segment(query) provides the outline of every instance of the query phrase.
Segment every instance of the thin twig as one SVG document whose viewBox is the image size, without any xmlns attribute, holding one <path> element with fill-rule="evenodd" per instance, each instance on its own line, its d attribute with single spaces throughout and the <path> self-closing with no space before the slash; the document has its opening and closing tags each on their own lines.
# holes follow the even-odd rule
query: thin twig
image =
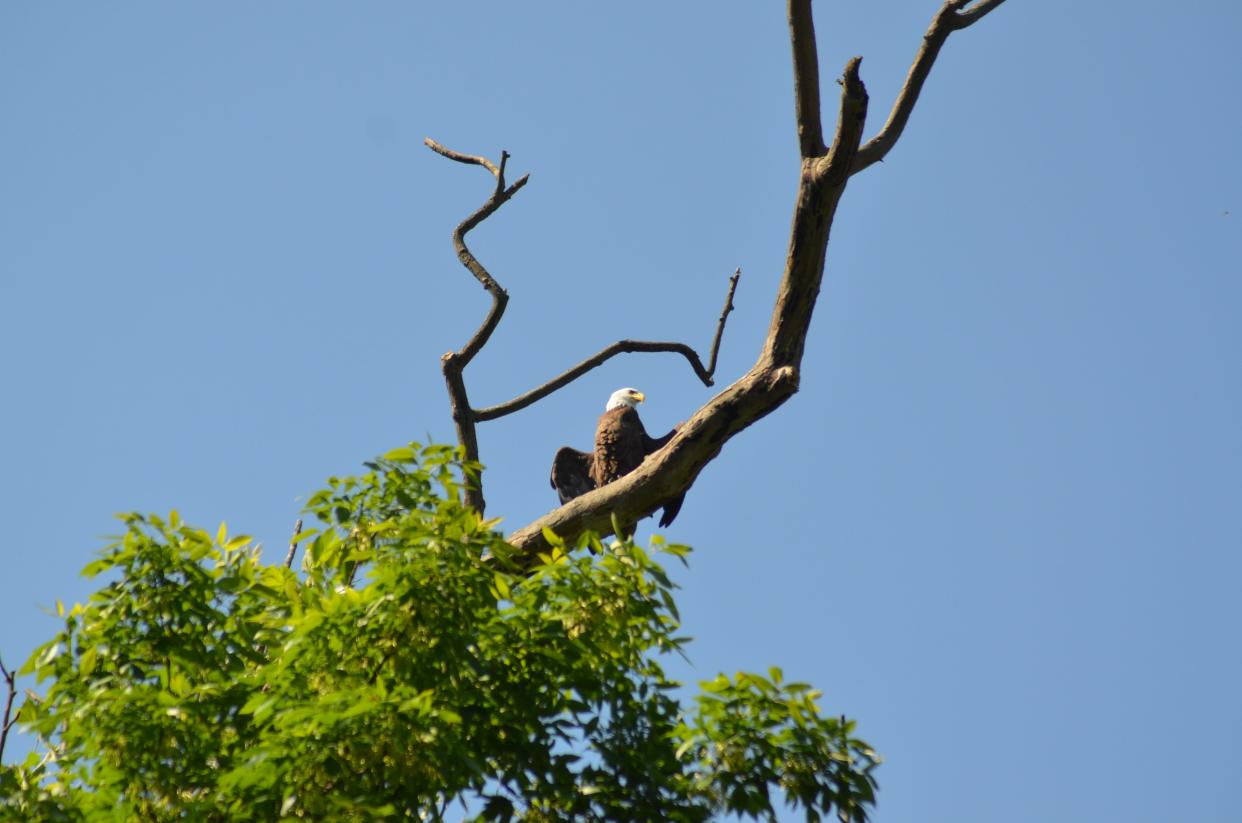
<svg viewBox="0 0 1242 823">
<path fill-rule="evenodd" d="M 955 25 L 955 29 L 965 28 L 992 11 L 1006 0 L 981 0 L 971 7 L 969 2 L 962 4 L 970 8 L 959 8 Z"/>
<path fill-rule="evenodd" d="M 680 354 L 685 357 L 701 381 L 710 387 L 713 383 L 712 377 L 704 367 L 697 353 L 686 344 L 675 342 L 665 342 L 622 340 L 616 342 L 541 385 L 507 402 L 475 411 L 474 419 L 479 422 L 489 421 L 518 411 L 529 406 L 597 367 L 618 354 L 639 352 L 646 353 L 668 352 Z"/>
<path fill-rule="evenodd" d="M 718 353 L 727 317 L 734 308 L 733 299 L 742 269 L 738 267 L 730 278 L 730 285 L 727 293 L 724 307 L 720 316 L 711 347 L 707 369 L 709 376 L 714 375 Z"/>
<path fill-rule="evenodd" d="M 925 82 L 944 43 L 952 32 L 968 27 L 1002 4 L 1005 0 L 983 0 L 972 7 L 969 0 L 947 0 L 932 20 L 887 120 L 879 133 L 865 144 L 858 152 L 851 173 L 857 173 L 883 159 L 900 138 L 918 99 Z"/>
<path fill-rule="evenodd" d="M 3 756 L 9 731 L 15 722 L 15 718 L 11 720 L 11 713 L 16 694 L 15 673 L 8 670 L 0 659 L 0 671 L 7 686 L 7 695 L 3 715 L 3 719 L 0 723 L 0 764 L 3 764 Z"/>
<path fill-rule="evenodd" d="M 449 149 L 431 138 L 425 138 L 424 143 L 434 151 L 448 158 L 462 163 L 480 165 L 486 168 L 494 175 L 499 176 L 499 172 L 496 166 L 485 157 L 468 155 Z"/>
<path fill-rule="evenodd" d="M 584 374 L 598 367 L 616 355 L 627 353 L 673 353 L 682 355 L 705 386 L 713 386 L 717 354 L 727 315 L 733 308 L 732 300 L 740 274 L 740 267 L 731 277 L 724 310 L 719 318 L 712 346 L 709 364 L 705 367 L 696 351 L 685 343 L 625 340 L 617 341 L 539 386 L 507 402 L 473 411 L 474 421 L 481 422 L 492 420 L 521 410 L 563 387 Z"/>
<path fill-rule="evenodd" d="M 289 548 L 284 564 L 286 568 L 291 568 L 298 546 L 298 537 L 302 531 L 303 521 L 299 518 L 296 522 Z"/>
</svg>

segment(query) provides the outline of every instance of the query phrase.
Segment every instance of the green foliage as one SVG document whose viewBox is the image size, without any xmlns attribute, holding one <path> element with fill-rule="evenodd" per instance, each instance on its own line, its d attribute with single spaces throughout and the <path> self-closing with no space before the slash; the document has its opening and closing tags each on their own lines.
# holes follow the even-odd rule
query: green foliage
<svg viewBox="0 0 1242 823">
<path fill-rule="evenodd" d="M 195 530 L 177 517 L 127 515 L 127 531 L 84 571 L 111 581 L 66 614 L 64 630 L 33 654 L 22 673 L 33 673 L 44 691 L 23 703 L 19 721 L 47 747 L 20 765 L 0 767 L 0 819 L 90 820 L 443 819 L 447 811 L 483 820 L 705 820 L 724 813 L 772 820 L 775 795 L 817 820 L 828 811 L 861 822 L 873 801 L 875 756 L 843 719 L 821 716 L 808 686 L 747 673 L 710 680 L 690 706 L 682 706 L 659 660 L 683 646 L 670 580 L 649 553 L 635 544 L 583 540 L 588 551 L 571 551 L 559 541 L 533 572 L 518 573 L 501 534 L 457 501 L 463 468 L 450 448 L 413 446 L 388 453 L 362 476 L 334 479 L 307 504 L 322 526 L 304 533 L 304 575 L 261 563 L 248 538 Z M 653 550 L 681 560 L 688 550 L 656 541 Z"/>
</svg>

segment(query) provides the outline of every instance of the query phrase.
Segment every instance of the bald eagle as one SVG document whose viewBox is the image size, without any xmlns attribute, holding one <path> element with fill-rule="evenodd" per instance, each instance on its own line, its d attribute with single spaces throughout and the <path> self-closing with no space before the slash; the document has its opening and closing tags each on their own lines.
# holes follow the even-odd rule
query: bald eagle
<svg viewBox="0 0 1242 823">
<path fill-rule="evenodd" d="M 565 446 L 558 450 L 554 458 L 550 479 L 562 505 L 589 491 L 612 482 L 636 469 L 645 457 L 667 444 L 676 432 L 676 428 L 661 438 L 653 438 L 648 435 L 639 417 L 636 406 L 645 400 L 645 396 L 634 388 L 622 388 L 611 395 L 597 425 L 594 452 L 587 453 Z M 663 529 L 672 523 L 684 500 L 684 492 L 665 503 L 659 524 Z"/>
</svg>

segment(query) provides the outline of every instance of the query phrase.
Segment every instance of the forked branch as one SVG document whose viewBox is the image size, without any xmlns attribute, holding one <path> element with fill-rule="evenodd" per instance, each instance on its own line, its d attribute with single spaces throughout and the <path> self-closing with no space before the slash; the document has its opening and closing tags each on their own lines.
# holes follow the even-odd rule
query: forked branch
<svg viewBox="0 0 1242 823">
<path fill-rule="evenodd" d="M 954 31 L 968 27 L 1002 4 L 1005 0 L 981 0 L 972 4 L 971 0 L 947 0 L 934 17 L 927 31 L 887 120 L 879 133 L 865 144 L 859 151 L 853 167 L 853 173 L 859 172 L 884 158 L 901 136 L 937 57 L 948 36 Z"/>
<path fill-rule="evenodd" d="M 502 151 L 500 164 L 496 165 L 484 157 L 468 155 L 449 149 L 427 137 L 425 144 L 434 151 L 455 161 L 483 167 L 493 175 L 496 181 L 493 193 L 483 205 L 458 225 L 451 236 L 458 258 L 492 297 L 492 305 L 483 322 L 461 350 L 445 353 L 440 360 L 450 400 L 451 411 L 459 441 L 469 462 L 478 462 L 477 435 L 463 375 L 464 369 L 484 346 L 501 319 L 508 301 L 508 294 L 471 252 L 465 242 L 465 235 L 496 211 L 526 184 L 530 175 L 524 176 L 511 186 L 505 187 L 505 169 L 509 155 Z M 464 486 L 465 502 L 482 513 L 485 505 L 479 477 L 467 477 Z"/>
<path fill-rule="evenodd" d="M 479 463 L 476 424 L 518 411 L 536 402 L 618 354 L 636 352 L 672 352 L 685 357 L 701 381 L 708 386 L 712 385 L 720 341 L 740 274 L 740 268 L 731 278 L 724 309 L 718 321 L 708 363 L 705 368 L 695 349 L 683 343 L 623 340 L 613 344 L 540 386 L 505 403 L 479 410 L 471 408 L 464 378 L 464 369 L 485 345 L 503 316 L 508 300 L 508 293 L 470 251 L 465 241 L 465 235 L 496 211 L 525 185 L 530 175 L 524 176 L 511 186 L 505 187 L 505 171 L 509 155 L 502 151 L 499 165 L 484 157 L 456 152 L 427 137 L 425 144 L 440 155 L 460 163 L 482 166 L 496 178 L 496 184 L 492 194 L 484 204 L 457 226 L 452 235 L 454 246 L 460 261 L 492 297 L 492 305 L 482 324 L 461 350 L 444 353 L 441 362 L 458 439 L 468 461 Z M 474 475 L 466 477 L 464 486 L 465 502 L 481 514 L 485 508 L 481 477 Z"/>
</svg>

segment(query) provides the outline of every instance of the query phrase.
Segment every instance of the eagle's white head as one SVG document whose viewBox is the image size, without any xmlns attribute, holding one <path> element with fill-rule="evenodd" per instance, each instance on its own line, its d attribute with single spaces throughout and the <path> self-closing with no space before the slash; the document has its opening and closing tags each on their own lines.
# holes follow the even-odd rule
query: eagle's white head
<svg viewBox="0 0 1242 823">
<path fill-rule="evenodd" d="M 636 389 L 626 387 L 613 392 L 608 401 L 606 407 L 606 411 L 615 409 L 625 405 L 633 408 L 645 400 L 644 394 Z"/>
</svg>

